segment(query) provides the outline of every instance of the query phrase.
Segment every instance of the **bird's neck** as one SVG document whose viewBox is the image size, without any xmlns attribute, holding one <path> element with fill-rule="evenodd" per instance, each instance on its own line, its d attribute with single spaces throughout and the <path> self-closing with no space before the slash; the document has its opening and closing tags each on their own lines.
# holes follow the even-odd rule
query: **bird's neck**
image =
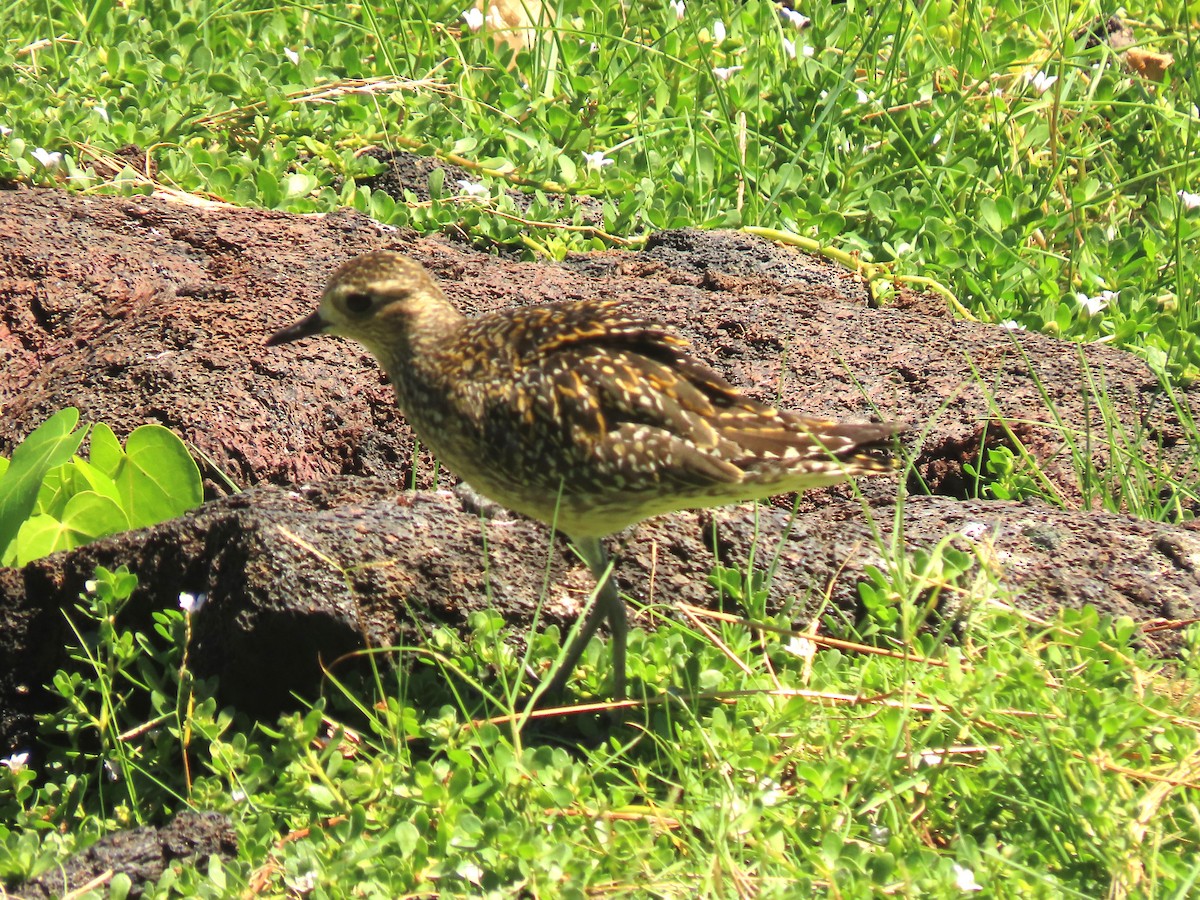
<svg viewBox="0 0 1200 900">
<path fill-rule="evenodd" d="M 380 362 L 396 390 L 403 407 L 413 391 L 425 390 L 437 384 L 443 376 L 444 367 L 440 363 L 448 347 L 468 319 L 443 298 L 436 298 L 404 311 L 405 320 L 401 327 L 386 327 L 377 332 L 368 347 Z"/>
<path fill-rule="evenodd" d="M 467 321 L 466 317 L 443 298 L 423 304 L 411 314 L 410 325 L 407 331 L 408 351 L 411 355 L 410 362 L 418 362 L 433 358 L 452 340 Z"/>
</svg>

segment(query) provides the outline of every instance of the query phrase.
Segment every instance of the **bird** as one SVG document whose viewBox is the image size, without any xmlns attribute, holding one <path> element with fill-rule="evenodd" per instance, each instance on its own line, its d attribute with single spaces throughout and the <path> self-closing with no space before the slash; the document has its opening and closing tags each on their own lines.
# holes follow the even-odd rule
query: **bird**
<svg viewBox="0 0 1200 900">
<path fill-rule="evenodd" d="M 893 471 L 895 438 L 905 427 L 894 423 L 830 421 L 776 408 L 743 393 L 691 352 L 688 342 L 674 330 L 618 299 L 586 299 L 504 309 L 471 318 L 458 311 L 421 263 L 393 250 L 374 250 L 347 260 L 328 278 L 316 312 L 267 338 L 270 347 L 324 334 L 356 340 L 372 354 L 391 382 L 399 409 L 422 442 L 447 468 L 483 497 L 554 528 L 569 539 L 597 581 L 595 600 L 540 696 L 560 699 L 585 648 L 604 621 L 610 634 L 613 700 L 625 699 L 628 620 L 602 539 L 650 517 L 678 510 L 722 506 Z"/>
</svg>

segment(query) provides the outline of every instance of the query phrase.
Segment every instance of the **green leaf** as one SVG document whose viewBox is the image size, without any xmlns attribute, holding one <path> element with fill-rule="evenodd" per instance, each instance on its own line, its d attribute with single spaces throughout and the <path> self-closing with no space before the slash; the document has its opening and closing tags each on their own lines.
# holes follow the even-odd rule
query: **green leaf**
<svg viewBox="0 0 1200 900">
<path fill-rule="evenodd" d="M 328 811 L 337 808 L 337 799 L 335 794 L 327 787 L 321 784 L 310 784 L 307 789 L 309 797 L 314 804 L 320 809 Z"/>
<path fill-rule="evenodd" d="M 557 163 L 563 181 L 567 183 L 573 183 L 577 181 L 579 176 L 577 166 L 567 154 L 563 153 L 558 156 Z"/>
<path fill-rule="evenodd" d="M 288 198 L 306 197 L 319 186 L 316 178 L 306 173 L 291 173 L 284 180 L 284 194 Z"/>
<path fill-rule="evenodd" d="M 136 429 L 127 440 L 123 457 L 113 477 L 131 528 L 142 528 L 176 517 L 202 502 L 202 485 L 199 471 L 182 441 L 170 430 L 158 425 L 145 425 Z"/>
<path fill-rule="evenodd" d="M 439 167 L 431 170 L 427 179 L 428 188 L 431 198 L 435 200 L 441 199 L 444 195 L 445 169 Z"/>
<path fill-rule="evenodd" d="M 216 93 L 231 96 L 235 96 L 239 93 L 240 85 L 236 79 L 224 73 L 215 72 L 208 75 L 208 86 Z"/>
<path fill-rule="evenodd" d="M 410 855 L 415 852 L 419 844 L 421 836 L 417 828 L 410 822 L 400 822 L 395 826 L 394 835 L 397 845 L 403 855 Z"/>
<path fill-rule="evenodd" d="M 77 457 L 70 462 L 50 470 L 43 480 L 34 512 L 61 518 L 67 502 L 75 495 L 84 491 L 95 491 L 110 498 L 115 503 L 120 504 L 121 498 L 112 479 L 84 460 Z"/>
<path fill-rule="evenodd" d="M 113 479 L 91 463 L 77 457 L 69 466 L 68 470 L 72 472 L 76 492 L 87 490 L 94 491 L 109 498 L 115 503 L 120 504 L 121 500 L 121 495 Z"/>
<path fill-rule="evenodd" d="M 979 212 L 983 223 L 994 232 L 999 233 L 1003 232 L 1003 224 L 995 202 L 990 198 L 984 198 L 980 204 Z"/>
<path fill-rule="evenodd" d="M 714 151 L 710 146 L 702 144 L 695 149 L 695 161 L 696 171 L 700 178 L 706 183 L 710 182 L 714 178 L 716 165 Z"/>
<path fill-rule="evenodd" d="M 82 442 L 87 431 L 86 427 L 74 430 L 80 416 L 76 408 L 66 408 L 53 416 L 27 437 L 14 451 L 8 468 L 0 478 L 0 552 L 6 550 L 34 509 L 42 482 L 50 470 L 68 461 Z"/>
<path fill-rule="evenodd" d="M 110 427 L 103 423 L 97 423 L 92 430 L 90 445 L 90 463 L 109 478 L 114 478 L 124 459 L 125 453 L 119 441 Z"/>
<path fill-rule="evenodd" d="M 21 526 L 16 539 L 16 560 L 19 567 L 31 561 L 61 550 L 68 550 L 90 542 L 101 536 L 127 530 L 130 523 L 121 508 L 111 499 L 91 490 L 74 495 L 66 504 L 61 520 L 49 515 L 41 514 L 32 517 Z"/>
<path fill-rule="evenodd" d="M 104 18 L 107 16 L 113 5 L 112 0 L 95 0 L 90 5 L 84 4 L 88 11 L 85 23 L 85 31 L 90 31 L 94 29 L 103 22 Z"/>
<path fill-rule="evenodd" d="M 71 475 L 72 465 L 68 463 L 50 470 L 43 479 L 34 509 L 34 514 L 43 514 L 60 517 L 69 498 L 79 490 L 74 485 Z"/>
</svg>

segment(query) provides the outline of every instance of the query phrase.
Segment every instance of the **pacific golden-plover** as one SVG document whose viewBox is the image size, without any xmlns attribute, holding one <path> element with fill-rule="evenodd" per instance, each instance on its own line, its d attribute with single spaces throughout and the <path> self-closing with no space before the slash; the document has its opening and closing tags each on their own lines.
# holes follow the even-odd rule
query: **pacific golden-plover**
<svg viewBox="0 0 1200 900">
<path fill-rule="evenodd" d="M 589 640 L 605 619 L 611 633 L 615 698 L 625 697 L 627 618 L 600 539 L 651 516 L 682 509 L 718 506 L 836 483 L 855 476 L 892 471 L 887 451 L 901 426 L 884 423 L 843 423 L 803 417 L 747 397 L 688 351 L 687 341 L 620 301 L 575 301 L 498 311 L 471 319 L 456 310 L 421 264 L 396 252 L 374 251 L 348 261 L 330 277 L 317 312 L 268 338 L 268 347 L 323 333 L 356 339 L 374 355 L 394 386 L 398 406 L 421 441 L 452 471 L 480 494 L 510 509 L 554 526 L 570 539 L 599 582 L 596 600 L 545 691 L 547 698 L 560 695 Z"/>
</svg>

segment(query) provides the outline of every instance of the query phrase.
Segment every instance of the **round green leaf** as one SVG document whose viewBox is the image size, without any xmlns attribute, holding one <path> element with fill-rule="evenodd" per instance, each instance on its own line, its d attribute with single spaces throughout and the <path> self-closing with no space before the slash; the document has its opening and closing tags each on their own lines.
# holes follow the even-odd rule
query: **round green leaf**
<svg viewBox="0 0 1200 900">
<path fill-rule="evenodd" d="M 110 478 L 114 478 L 124 459 L 125 454 L 118 439 L 110 427 L 102 422 L 93 426 L 90 442 L 90 463 Z"/>
<path fill-rule="evenodd" d="M 202 502 L 202 486 L 199 471 L 183 443 L 173 432 L 161 426 L 152 424 L 139 427 L 126 440 L 125 457 L 114 478 L 132 529 L 146 527 L 178 516 Z"/>
</svg>

